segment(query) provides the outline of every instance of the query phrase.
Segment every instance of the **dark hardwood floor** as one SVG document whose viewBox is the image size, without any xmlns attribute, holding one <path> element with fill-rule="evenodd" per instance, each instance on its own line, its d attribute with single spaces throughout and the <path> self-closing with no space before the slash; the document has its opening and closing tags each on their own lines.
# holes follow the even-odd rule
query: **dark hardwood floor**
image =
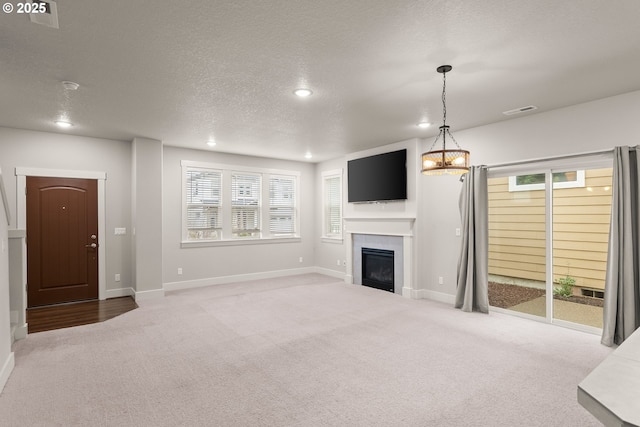
<svg viewBox="0 0 640 427">
<path fill-rule="evenodd" d="M 120 297 L 101 301 L 95 300 L 50 306 L 31 308 L 27 310 L 28 333 L 32 333 L 64 328 L 101 322 L 115 317 L 132 310 L 138 307 L 132 297 Z"/>
</svg>

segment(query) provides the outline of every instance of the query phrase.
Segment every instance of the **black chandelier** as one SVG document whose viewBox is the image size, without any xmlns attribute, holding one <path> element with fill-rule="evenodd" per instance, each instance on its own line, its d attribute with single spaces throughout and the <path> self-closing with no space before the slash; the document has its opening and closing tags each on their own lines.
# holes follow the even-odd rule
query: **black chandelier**
<svg viewBox="0 0 640 427">
<path fill-rule="evenodd" d="M 443 113 L 443 125 L 439 127 L 439 133 L 428 151 L 422 154 L 421 158 L 422 168 L 421 172 L 425 175 L 433 175 L 450 174 L 457 175 L 469 172 L 469 151 L 463 150 L 456 141 L 446 124 L 446 73 L 452 70 L 452 66 L 448 65 L 443 65 L 437 68 L 437 72 L 443 74 L 443 89 L 442 93 Z M 447 149 L 445 144 L 448 136 L 456 145 L 458 149 Z M 442 150 L 433 150 L 440 137 L 442 140 Z"/>
</svg>

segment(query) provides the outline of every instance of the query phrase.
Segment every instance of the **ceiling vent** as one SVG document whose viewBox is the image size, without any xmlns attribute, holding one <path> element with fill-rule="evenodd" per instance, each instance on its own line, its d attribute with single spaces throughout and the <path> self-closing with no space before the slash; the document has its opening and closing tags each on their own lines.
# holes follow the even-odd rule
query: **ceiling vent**
<svg viewBox="0 0 640 427">
<path fill-rule="evenodd" d="M 539 107 L 537 107 L 533 105 L 529 105 L 529 106 L 522 107 L 506 111 L 505 110 L 502 114 L 509 116 L 512 115 L 519 114 L 535 110 Z"/>
<path fill-rule="evenodd" d="M 32 6 L 31 13 L 29 13 L 31 22 L 53 28 L 59 29 L 58 20 L 57 5 L 55 1 L 51 0 L 33 0 L 30 2 Z"/>
</svg>

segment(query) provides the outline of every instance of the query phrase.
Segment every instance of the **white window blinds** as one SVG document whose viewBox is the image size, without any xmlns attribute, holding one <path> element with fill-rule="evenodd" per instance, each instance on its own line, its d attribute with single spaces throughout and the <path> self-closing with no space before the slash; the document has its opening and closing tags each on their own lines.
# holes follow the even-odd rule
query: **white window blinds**
<svg viewBox="0 0 640 427">
<path fill-rule="evenodd" d="M 189 246 L 248 245 L 257 240 L 279 240 L 299 239 L 300 201 L 298 193 L 300 184 L 300 171 L 257 168 L 182 160 L 183 199 L 182 210 L 182 243 Z"/>
<path fill-rule="evenodd" d="M 261 183 L 261 175 L 256 174 L 233 172 L 231 176 L 232 210 L 232 236 L 238 238 L 251 238 L 259 237 L 260 231 L 260 205 Z"/>
<path fill-rule="evenodd" d="M 295 227 L 296 221 L 296 181 L 295 177 L 285 176 L 271 176 L 269 179 L 269 230 L 272 235 L 293 235 L 296 231 Z"/>
<path fill-rule="evenodd" d="M 221 214 L 221 172 L 213 170 L 191 169 L 186 170 L 186 196 L 187 240 L 217 240 L 221 238 L 220 234 L 222 221 Z"/>
<path fill-rule="evenodd" d="M 324 181 L 324 236 L 332 238 L 341 238 L 342 234 L 342 188 L 341 175 L 332 175 L 330 176 L 325 176 Z"/>
</svg>

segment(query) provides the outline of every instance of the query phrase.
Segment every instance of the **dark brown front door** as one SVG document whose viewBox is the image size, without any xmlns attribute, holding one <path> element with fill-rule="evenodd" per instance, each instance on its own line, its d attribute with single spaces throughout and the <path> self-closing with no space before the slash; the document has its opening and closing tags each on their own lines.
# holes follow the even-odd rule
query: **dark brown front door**
<svg viewBox="0 0 640 427">
<path fill-rule="evenodd" d="M 98 226 L 97 203 L 97 180 L 81 179 L 38 177 L 27 177 L 27 287 L 28 307 L 38 306 L 98 298 Z"/>
</svg>

